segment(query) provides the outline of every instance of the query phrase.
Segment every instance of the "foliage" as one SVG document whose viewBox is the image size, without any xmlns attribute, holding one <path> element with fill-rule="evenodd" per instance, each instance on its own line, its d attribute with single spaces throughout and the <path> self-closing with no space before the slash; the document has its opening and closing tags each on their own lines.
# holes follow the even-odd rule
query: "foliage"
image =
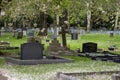
<svg viewBox="0 0 120 80">
<path fill-rule="evenodd" d="M 41 11 L 51 16 L 55 20 L 56 15 L 60 15 L 58 16 L 62 17 L 65 15 L 63 14 L 64 10 L 67 10 L 68 16 L 67 16 L 69 24 L 78 24 L 83 27 L 86 27 L 87 21 L 86 22 L 87 9 L 88 11 L 86 4 L 88 3 L 90 4 L 89 9 L 92 12 L 91 23 L 92 28 L 97 28 L 104 27 L 109 28 L 114 27 L 115 22 L 113 21 L 115 20 L 110 20 L 110 17 L 112 17 L 116 16 L 116 12 L 119 12 L 120 10 L 119 4 L 120 4 L 119 0 L 87 0 L 55 0 L 12 0 L 10 3 L 5 6 L 4 7 L 5 13 L 6 11 L 6 15 L 5 17 L 1 17 L 6 21 L 14 21 L 18 20 L 18 21 L 22 18 L 25 22 L 24 17 L 28 19 L 32 22 L 32 21 L 37 19 Z"/>
</svg>

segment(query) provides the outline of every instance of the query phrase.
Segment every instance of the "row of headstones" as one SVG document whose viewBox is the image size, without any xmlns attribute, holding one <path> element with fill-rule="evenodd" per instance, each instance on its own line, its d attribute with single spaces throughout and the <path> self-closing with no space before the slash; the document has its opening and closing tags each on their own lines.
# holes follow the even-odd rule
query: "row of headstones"
<svg viewBox="0 0 120 80">
<path fill-rule="evenodd" d="M 15 29 L 12 29 L 12 35 L 15 36 L 13 37 L 18 36 L 18 38 L 20 38 L 25 35 L 26 37 L 26 35 L 30 36 L 34 36 L 35 31 L 36 32 L 39 32 L 41 30 L 38 28 L 19 28 Z M 0 31 L 0 35 L 3 36 L 4 36 L 4 35 L 6 31 L 3 27 Z M 7 32 L 8 32 L 8 31 L 7 30 Z M 17 34 L 17 35 L 16 36 L 16 34 Z"/>
<path fill-rule="evenodd" d="M 37 59 L 43 59 L 43 52 L 44 48 L 43 44 L 39 43 L 25 43 L 21 45 L 21 59 L 23 60 L 27 60 L 30 59 L 28 60 Z M 83 50 L 84 54 L 86 51 L 88 53 L 89 51 L 91 55 L 91 52 L 97 52 L 97 44 L 95 43 L 84 43 L 83 46 Z M 115 56 L 117 55 L 111 56 L 105 56 L 107 55 L 104 56 L 100 57 L 102 56 L 91 57 L 91 59 L 96 60 L 98 59 L 96 58 L 102 59 L 100 60 L 105 59 L 109 60 L 109 59 L 115 62 L 120 62 L 120 56 Z"/>
<path fill-rule="evenodd" d="M 37 34 L 40 30 L 39 28 L 35 28 L 23 29 L 23 30 L 20 28 L 17 29 L 13 31 L 13 36 L 16 36 L 16 32 L 17 34 L 17 39 L 23 38 L 22 37 L 27 35 L 29 37 L 34 37 L 36 31 Z"/>
<path fill-rule="evenodd" d="M 34 36 L 34 32 L 38 32 L 37 33 L 41 30 L 38 28 L 31 28 L 33 29 L 25 28 L 21 29 L 23 28 L 18 28 L 13 30 L 12 28 L 13 37 L 14 36 L 15 38 L 17 32 L 17 39 L 19 39 L 23 37 L 25 35 L 26 37 L 26 35 L 30 36 Z M 85 34 L 85 30 L 81 29 L 80 31 L 78 28 L 72 28 L 68 30 L 67 30 L 70 35 L 71 33 L 71 39 L 73 40 L 77 40 L 78 38 L 78 34 L 82 35 Z M 5 29 L 3 27 L 0 31 L 1 36 L 4 36 Z M 48 30 L 49 30 L 49 29 L 48 28 Z"/>
<path fill-rule="evenodd" d="M 23 43 L 25 44 L 21 44 L 21 59 L 42 59 L 43 57 L 43 48 L 44 50 L 43 44 L 39 43 Z M 94 50 L 93 48 L 92 50 Z"/>
</svg>

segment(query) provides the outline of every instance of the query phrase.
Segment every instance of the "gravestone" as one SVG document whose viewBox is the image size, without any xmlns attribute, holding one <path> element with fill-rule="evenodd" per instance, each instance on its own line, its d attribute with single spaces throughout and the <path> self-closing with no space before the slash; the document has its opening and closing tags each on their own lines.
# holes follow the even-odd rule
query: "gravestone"
<svg viewBox="0 0 120 80">
<path fill-rule="evenodd" d="M 5 32 L 4 27 L 2 27 L 0 31 L 2 37 L 3 35 L 4 37 L 4 30 Z"/>
<path fill-rule="evenodd" d="M 34 30 L 32 29 L 28 29 L 27 32 L 28 37 L 34 37 Z"/>
<path fill-rule="evenodd" d="M 18 32 L 17 39 L 21 39 L 23 37 L 23 33 L 21 28 L 18 28 L 17 31 Z"/>
<path fill-rule="evenodd" d="M 97 52 L 97 43 L 87 42 L 89 43 L 83 43 L 82 52 L 91 52 L 89 53 L 93 52 Z"/>
<path fill-rule="evenodd" d="M 23 33 L 22 32 L 18 32 L 17 39 L 21 39 L 23 37 Z"/>
<path fill-rule="evenodd" d="M 27 30 L 24 26 L 24 28 L 22 28 L 23 34 L 23 36 L 26 36 L 27 34 Z"/>
<path fill-rule="evenodd" d="M 28 29 L 27 32 L 27 40 L 28 44 L 30 42 L 35 42 L 34 34 L 34 30 L 32 29 Z"/>
<path fill-rule="evenodd" d="M 78 40 L 78 34 L 74 33 L 72 34 L 71 35 L 71 40 Z"/>
<path fill-rule="evenodd" d="M 21 59 L 23 60 L 27 60 L 38 59 L 42 59 L 43 57 L 43 45 L 39 43 L 25 43 L 21 45 Z"/>
<path fill-rule="evenodd" d="M 73 40 L 77 40 L 78 39 L 78 35 L 79 31 L 78 28 L 71 28 L 70 32 L 71 34 L 71 39 Z"/>
<path fill-rule="evenodd" d="M 17 33 L 16 29 L 15 28 L 12 32 L 12 36 L 15 37 L 16 37 Z"/>
<path fill-rule="evenodd" d="M 27 35 L 27 31 L 25 30 L 23 30 L 23 36 L 26 36 Z"/>
<path fill-rule="evenodd" d="M 84 29 L 80 29 L 80 32 L 79 30 L 80 35 L 84 35 L 85 34 L 85 30 Z"/>
</svg>

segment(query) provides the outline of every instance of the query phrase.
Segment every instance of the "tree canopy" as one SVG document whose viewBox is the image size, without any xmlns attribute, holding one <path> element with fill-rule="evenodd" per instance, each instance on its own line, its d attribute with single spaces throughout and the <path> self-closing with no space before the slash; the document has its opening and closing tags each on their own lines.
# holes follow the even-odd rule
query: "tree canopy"
<svg viewBox="0 0 120 80">
<path fill-rule="evenodd" d="M 42 12 L 49 15 L 55 20 L 56 15 L 60 15 L 58 16 L 62 17 L 64 16 L 63 12 L 66 10 L 67 10 L 68 16 L 67 15 L 67 20 L 69 23 L 70 24 L 79 24 L 79 26 L 84 27 L 86 27 L 88 23 L 87 20 L 88 15 L 87 13 L 89 10 L 91 14 L 90 21 L 90 27 L 93 28 L 98 28 L 102 27 L 111 28 L 117 24 L 119 24 L 120 6 L 120 1 L 118 0 L 74 0 L 76 1 L 72 0 L 2 0 L 0 3 L 1 4 L 0 9 L 5 11 L 6 13 L 6 15 L 0 19 L 4 19 L 6 21 L 14 21 L 22 19 L 37 20 L 41 12 Z M 89 3 L 89 7 L 88 5 Z"/>
</svg>

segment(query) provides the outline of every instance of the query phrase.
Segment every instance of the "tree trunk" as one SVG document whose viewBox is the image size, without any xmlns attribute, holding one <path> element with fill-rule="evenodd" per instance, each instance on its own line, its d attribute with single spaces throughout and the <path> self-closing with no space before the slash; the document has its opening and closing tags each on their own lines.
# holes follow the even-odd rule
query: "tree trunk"
<svg viewBox="0 0 120 80">
<path fill-rule="evenodd" d="M 114 31 L 116 31 L 118 26 L 118 22 L 119 14 L 120 13 L 116 12 L 115 24 Z"/>
<path fill-rule="evenodd" d="M 87 3 L 87 31 L 89 34 L 91 27 L 91 12 L 89 8 L 90 4 L 89 6 L 89 3 Z"/>
<path fill-rule="evenodd" d="M 65 26 L 63 26 L 62 29 L 62 41 L 63 47 L 67 48 L 65 47 L 67 47 L 66 39 L 66 35 Z"/>
<path fill-rule="evenodd" d="M 54 27 L 54 35 L 57 39 L 58 33 L 58 29 L 57 28 L 59 25 L 59 15 L 56 15 L 56 21 Z"/>
</svg>

